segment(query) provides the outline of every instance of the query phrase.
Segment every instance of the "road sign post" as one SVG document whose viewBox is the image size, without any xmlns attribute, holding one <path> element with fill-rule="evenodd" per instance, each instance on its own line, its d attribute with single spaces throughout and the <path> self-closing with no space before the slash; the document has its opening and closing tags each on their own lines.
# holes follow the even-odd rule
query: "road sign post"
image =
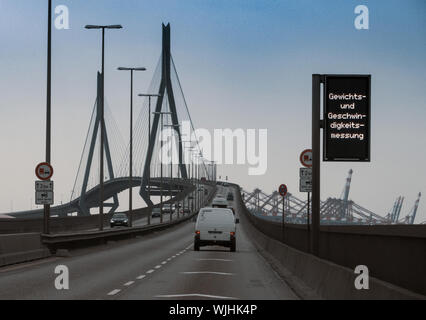
<svg viewBox="0 0 426 320">
<path fill-rule="evenodd" d="M 285 184 L 281 184 L 278 191 L 279 193 L 282 197 L 282 203 L 283 207 L 282 212 L 282 239 L 284 243 L 284 238 L 285 220 L 285 197 L 287 194 L 288 190 L 286 185 Z"/>
<path fill-rule="evenodd" d="M 305 168 L 300 168 L 299 175 L 300 175 L 299 190 L 301 192 L 307 192 L 307 224 L 308 242 L 308 246 L 312 246 L 310 244 L 311 240 L 310 231 L 310 192 L 312 192 L 312 150 L 307 149 L 302 152 L 300 156 L 300 160 L 301 164 L 305 166 Z"/>
<path fill-rule="evenodd" d="M 312 217 L 311 240 L 311 251 L 314 255 L 319 256 L 320 216 L 320 146 L 321 128 L 325 129 L 323 139 L 324 144 L 323 161 L 370 161 L 370 131 L 371 75 L 328 75 L 312 74 Z M 323 83 L 324 113 L 324 120 L 320 118 L 321 108 L 321 83 Z"/>
<path fill-rule="evenodd" d="M 49 180 L 53 174 L 53 169 L 49 162 L 42 162 L 37 165 L 35 169 L 35 173 L 38 179 L 42 181 L 36 181 L 35 188 L 36 188 L 35 195 L 35 203 L 39 205 L 44 205 L 43 231 L 46 235 L 50 233 L 50 205 L 53 204 L 53 182 Z"/>
<path fill-rule="evenodd" d="M 284 244 L 285 242 L 285 237 L 284 239 L 285 231 L 285 196 L 282 196 L 282 207 L 283 205 L 282 214 L 282 237 Z"/>
</svg>

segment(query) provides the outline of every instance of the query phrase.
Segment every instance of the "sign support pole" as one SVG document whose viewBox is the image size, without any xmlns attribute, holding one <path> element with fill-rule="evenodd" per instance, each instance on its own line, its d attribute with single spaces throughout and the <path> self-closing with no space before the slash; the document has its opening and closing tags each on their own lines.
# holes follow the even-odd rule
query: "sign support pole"
<svg viewBox="0 0 426 320">
<path fill-rule="evenodd" d="M 48 22 L 47 57 L 47 77 L 46 110 L 46 162 L 50 164 L 51 158 L 51 46 L 52 12 L 52 0 L 49 0 L 48 5 Z M 50 205 L 45 203 L 44 208 L 44 216 L 43 231 L 46 235 L 50 233 Z"/>
<path fill-rule="evenodd" d="M 285 240 L 284 236 L 285 232 L 284 233 L 285 227 L 285 199 L 284 201 L 285 197 L 286 196 L 282 196 L 282 203 L 283 207 L 282 214 L 282 233 L 283 243 L 285 243 L 284 239 Z"/>
<path fill-rule="evenodd" d="M 311 240 L 311 251 L 315 256 L 319 256 L 320 225 L 320 140 L 321 132 L 320 134 L 321 125 L 320 110 L 321 106 L 320 99 L 321 82 L 323 82 L 323 76 L 318 74 L 313 74 L 312 77 L 312 217 Z"/>
<path fill-rule="evenodd" d="M 307 195 L 307 223 L 308 241 L 308 249 L 311 253 L 310 242 L 311 241 L 310 238 L 311 238 L 310 231 L 311 227 L 310 229 L 310 192 L 308 192 Z"/>
</svg>

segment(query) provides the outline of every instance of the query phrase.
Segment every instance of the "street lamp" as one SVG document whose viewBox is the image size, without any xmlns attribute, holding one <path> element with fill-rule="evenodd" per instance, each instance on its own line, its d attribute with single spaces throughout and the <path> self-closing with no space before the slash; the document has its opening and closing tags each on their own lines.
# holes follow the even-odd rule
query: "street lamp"
<svg viewBox="0 0 426 320">
<path fill-rule="evenodd" d="M 47 45 L 47 70 L 46 105 L 46 162 L 50 164 L 51 160 L 51 55 L 52 21 L 52 0 L 48 0 L 48 22 Z M 43 226 L 43 231 L 46 235 L 50 233 L 50 207 L 49 203 L 44 205 Z"/>
<path fill-rule="evenodd" d="M 105 131 L 104 124 L 104 78 L 105 80 L 104 74 L 104 70 L 105 54 L 104 56 L 105 48 L 105 29 L 120 29 L 123 27 L 120 25 L 86 25 L 85 28 L 88 29 L 102 29 L 102 93 L 101 102 L 100 119 L 101 123 L 100 146 L 100 201 L 99 214 L 100 224 L 99 228 L 102 232 L 103 228 L 103 207 L 104 185 L 104 129 Z"/>
<path fill-rule="evenodd" d="M 212 182 L 215 181 L 215 176 L 214 172 L 215 162 L 214 160 L 208 160 L 206 161 L 210 163 L 209 164 L 210 168 L 209 173 L 208 175 Z"/>
<path fill-rule="evenodd" d="M 199 185 L 201 185 L 201 180 L 203 173 L 204 163 L 203 158 L 204 160 L 202 153 L 200 152 L 198 156 L 200 161 L 199 162 L 198 168 L 199 174 Z M 199 196 L 199 200 L 200 208 L 203 202 L 203 193 L 200 194 L 199 189 L 198 194 Z M 203 166 L 200 169 L 200 167 L 202 164 Z"/>
<path fill-rule="evenodd" d="M 195 148 L 191 146 L 192 141 L 190 140 L 188 141 L 183 141 L 186 143 L 190 142 L 190 146 L 188 147 L 184 147 L 184 148 L 189 150 L 190 154 L 188 158 L 189 162 L 188 167 L 189 165 L 188 176 L 189 177 L 188 179 L 191 184 L 192 182 L 193 174 L 192 172 L 193 168 L 193 164 L 191 168 L 192 158 L 192 151 L 196 149 Z M 192 197 L 191 202 L 191 212 L 194 212 L 194 204 L 193 191 L 187 198 Z M 185 155 L 185 159 L 187 159 L 187 158 Z M 188 205 L 189 207 L 189 203 L 188 201 Z M 186 151 L 185 154 L 186 155 Z M 188 200 L 189 202 L 189 199 Z"/>
<path fill-rule="evenodd" d="M 174 132 L 172 131 L 173 132 L 172 136 L 171 153 L 170 173 L 170 181 L 169 185 L 170 197 L 170 201 L 172 198 L 172 189 L 173 171 L 173 148 L 174 136 Z M 181 126 L 178 124 L 172 124 L 170 125 L 164 125 L 164 127 L 175 128 L 177 128 Z M 171 221 L 172 219 L 172 214 L 171 212 L 170 219 Z M 171 211 L 172 213 L 172 210 Z"/>
<path fill-rule="evenodd" d="M 132 169 L 133 147 L 133 71 L 146 71 L 146 68 L 142 67 L 131 67 L 133 68 L 125 67 L 118 67 L 117 70 L 122 71 L 130 71 L 130 143 L 129 176 L 129 226 L 132 227 L 133 217 L 132 219 L 133 214 L 132 207 L 132 175 L 133 177 Z"/>
<path fill-rule="evenodd" d="M 151 97 L 161 97 L 161 95 L 157 94 L 138 94 L 138 96 L 143 97 L 147 97 L 149 98 L 148 111 L 148 147 L 147 145 L 148 151 L 146 152 L 149 152 L 149 148 L 151 143 Z M 150 177 L 151 173 L 150 170 L 150 166 L 148 166 L 148 195 L 150 198 Z M 148 220 L 147 222 L 149 226 L 151 222 L 151 215 L 148 215 Z"/>
<path fill-rule="evenodd" d="M 163 149 L 162 151 L 163 143 L 163 115 L 166 114 L 171 114 L 171 112 L 163 112 L 159 111 L 161 112 L 153 112 L 153 114 L 157 114 L 160 115 L 161 138 L 160 157 L 160 174 L 161 178 L 160 179 L 161 183 L 160 194 L 160 201 L 161 205 L 160 214 L 160 223 L 164 222 L 163 221 L 163 203 L 162 205 L 163 199 L 163 159 L 162 155 Z"/>
<path fill-rule="evenodd" d="M 193 158 L 195 158 L 195 184 L 196 190 L 195 194 L 196 200 L 196 208 L 198 212 L 200 206 L 199 197 L 199 190 L 198 192 L 199 186 L 199 180 L 198 182 L 199 177 L 198 162 L 199 164 L 198 157 L 199 159 L 199 154 L 193 154 Z"/>
<path fill-rule="evenodd" d="M 188 166 L 188 180 L 191 185 L 192 183 L 192 177 L 193 179 L 192 173 L 192 169 L 191 165 L 192 161 L 192 152 L 194 149 L 191 145 L 188 147 L 183 147 L 189 151 L 189 157 L 187 157 L 187 154 L 185 150 L 185 159 L 189 161 Z M 192 193 L 188 195 L 188 207 L 189 205 L 189 198 L 191 198 L 191 212 L 194 212 L 194 203 L 193 192 L 190 192 Z M 190 142 L 191 144 L 191 141 Z"/>
</svg>

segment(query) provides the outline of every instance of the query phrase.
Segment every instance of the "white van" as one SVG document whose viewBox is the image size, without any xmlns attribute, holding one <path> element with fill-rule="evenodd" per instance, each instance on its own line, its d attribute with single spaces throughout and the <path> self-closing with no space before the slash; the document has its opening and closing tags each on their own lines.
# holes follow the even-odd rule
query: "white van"
<svg viewBox="0 0 426 320">
<path fill-rule="evenodd" d="M 235 220 L 234 215 L 231 209 L 223 208 L 202 208 L 199 212 L 195 227 L 194 248 L 195 251 L 199 251 L 201 246 L 214 245 L 229 247 L 231 252 L 235 252 L 236 248 L 236 224 L 239 220 Z"/>
<path fill-rule="evenodd" d="M 212 207 L 215 208 L 228 208 L 228 203 L 226 199 L 221 197 L 215 197 L 212 202 Z"/>
</svg>

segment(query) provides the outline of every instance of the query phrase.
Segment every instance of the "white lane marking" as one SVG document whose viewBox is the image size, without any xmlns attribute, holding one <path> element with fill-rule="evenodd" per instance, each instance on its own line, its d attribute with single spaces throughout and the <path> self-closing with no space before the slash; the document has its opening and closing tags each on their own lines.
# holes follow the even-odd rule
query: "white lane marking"
<svg viewBox="0 0 426 320">
<path fill-rule="evenodd" d="M 168 261 L 163 261 L 161 264 L 165 265 L 167 262 Z"/>
<path fill-rule="evenodd" d="M 135 281 L 130 281 L 126 283 L 125 282 L 124 286 L 129 286 L 133 284 L 134 282 Z"/>
<path fill-rule="evenodd" d="M 149 274 L 154 272 L 156 270 L 151 269 L 149 270 L 145 273 Z"/>
<path fill-rule="evenodd" d="M 176 256 L 179 256 L 180 254 L 181 253 L 177 253 Z"/>
<path fill-rule="evenodd" d="M 139 280 L 140 280 L 146 277 L 146 275 L 141 275 L 136 278 Z"/>
<path fill-rule="evenodd" d="M 232 262 L 233 260 L 228 259 L 224 259 L 208 258 L 204 258 L 206 259 L 201 258 L 200 259 L 196 259 L 196 260 L 201 261 L 219 261 L 228 262 Z"/>
<path fill-rule="evenodd" d="M 108 295 L 114 295 L 120 292 L 122 290 L 118 289 L 114 289 L 114 290 L 108 293 Z"/>
<path fill-rule="evenodd" d="M 171 261 L 172 259 L 173 258 L 168 258 L 167 261 Z"/>
<path fill-rule="evenodd" d="M 192 246 L 192 244 L 191 244 L 187 247 L 186 248 L 187 250 L 191 248 Z"/>
<path fill-rule="evenodd" d="M 157 265 L 156 267 L 155 265 L 155 269 L 158 269 L 162 267 L 161 265 Z"/>
<path fill-rule="evenodd" d="M 180 294 L 162 295 L 157 295 L 153 297 L 160 298 L 169 298 L 188 297 L 202 297 L 216 299 L 239 299 L 234 297 L 218 296 L 214 295 L 202 294 L 195 293 L 193 294 Z"/>
<path fill-rule="evenodd" d="M 218 272 L 210 271 L 195 271 L 191 272 L 180 272 L 183 274 L 207 274 L 224 275 L 231 276 L 235 274 L 233 273 Z"/>
</svg>

